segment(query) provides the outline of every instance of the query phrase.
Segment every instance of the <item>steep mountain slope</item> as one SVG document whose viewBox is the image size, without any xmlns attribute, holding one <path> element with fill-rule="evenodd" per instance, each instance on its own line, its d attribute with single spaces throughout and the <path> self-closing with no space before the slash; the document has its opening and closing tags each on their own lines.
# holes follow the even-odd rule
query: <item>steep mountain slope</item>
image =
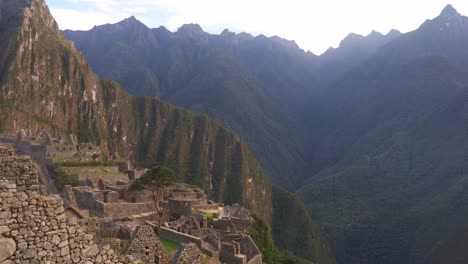
<svg viewBox="0 0 468 264">
<path fill-rule="evenodd" d="M 465 48 L 468 44 L 468 18 L 461 16 L 449 5 L 438 18 L 426 22 L 417 30 L 402 36 L 380 49 L 372 58 L 350 72 L 330 87 L 321 99 L 322 105 L 316 108 L 328 121 L 311 126 L 321 126 L 326 133 L 317 136 L 313 147 L 323 155 L 317 156 L 315 164 L 329 164 L 328 168 L 320 172 L 310 180 L 310 185 L 303 187 L 298 193 L 314 216 L 325 229 L 340 263 L 428 263 L 431 254 L 438 244 L 465 228 L 468 209 L 466 194 L 467 147 L 466 126 L 468 90 L 468 52 Z"/>
<path fill-rule="evenodd" d="M 364 38 L 353 33 L 342 42 L 339 48 L 330 50 L 320 57 L 304 52 L 293 42 L 276 37 L 268 38 L 261 35 L 257 37 L 244 33 L 238 34 L 225 30 L 219 35 L 206 34 L 197 24 L 185 25 L 173 34 L 164 28 L 150 29 L 133 17 L 116 24 L 98 26 L 89 31 L 64 31 L 64 35 L 75 42 L 78 49 L 82 51 L 100 76 L 120 81 L 131 94 L 155 96 L 199 113 L 206 114 L 242 135 L 274 182 L 292 190 L 298 188 L 304 180 L 312 175 L 311 171 L 317 171 L 322 165 L 311 167 L 308 161 L 315 153 L 309 148 L 310 140 L 320 128 L 309 127 L 307 121 L 311 113 L 310 105 L 320 104 L 317 100 L 325 85 L 334 81 L 346 72 L 367 59 L 377 50 L 401 34 L 393 30 L 386 36 L 376 32 Z"/>
<path fill-rule="evenodd" d="M 314 259 L 316 263 L 333 263 L 334 259 L 329 253 L 328 243 L 320 236 L 320 228 L 312 219 L 305 209 L 303 204 L 296 195 L 290 193 L 278 187 L 273 187 L 273 219 L 272 223 L 273 237 L 277 244 L 278 248 L 291 251 L 296 255 L 299 255 L 309 259 Z"/>
<path fill-rule="evenodd" d="M 202 114 L 206 114 L 242 135 L 274 182 L 292 189 L 299 185 L 306 172 L 304 141 L 306 137 L 304 125 L 305 110 L 312 93 L 310 88 L 317 82 L 312 71 L 315 57 L 300 50 L 296 44 L 279 38 L 254 37 L 245 33 L 235 34 L 226 30 L 220 35 L 211 35 L 205 32 L 197 25 L 185 25 L 173 34 L 164 28 L 150 29 L 132 17 L 116 24 L 96 27 L 90 31 L 65 31 L 64 35 L 75 42 L 78 49 L 82 51 L 101 77 L 118 80 L 133 94 L 159 97 L 167 101 Z"/>
<path fill-rule="evenodd" d="M 340 44 L 338 48 L 330 48 L 325 53 L 318 57 L 317 68 L 321 81 L 327 84 L 329 84 L 335 81 L 345 73 L 366 60 L 374 54 L 378 49 L 402 35 L 398 30 L 392 30 L 386 35 L 374 31 L 366 37 L 353 33 L 349 34 Z"/>
<path fill-rule="evenodd" d="M 13 132 L 25 127 L 36 133 L 44 126 L 58 136 L 70 132 L 76 132 L 81 140 L 96 142 L 111 153 L 131 156 L 137 161 L 150 164 L 157 163 L 166 163 L 178 168 L 178 175 L 181 180 L 197 184 L 205 189 L 213 199 L 228 202 L 241 202 L 264 218 L 269 218 L 271 207 L 270 188 L 258 164 L 237 135 L 221 127 L 206 117 L 197 116 L 157 100 L 131 97 L 127 94 L 115 83 L 100 80 L 92 71 L 86 61 L 60 33 L 45 3 L 41 0 L 31 1 L 2 1 L 0 7 L 2 11 L 0 39 L 2 46 L 0 58 L 4 59 L 0 98 L 1 131 Z"/>
<path fill-rule="evenodd" d="M 171 90 L 177 91 L 176 95 L 165 95 L 162 91 L 158 96 L 168 96 L 178 104 L 207 113 L 245 135 L 270 172 L 275 171 L 275 182 L 284 182 L 284 175 L 294 173 L 298 176 L 287 187 L 299 186 L 307 178 L 307 186 L 302 187 L 298 193 L 314 217 L 320 219 L 340 263 L 428 263 L 439 244 L 465 229 L 468 207 L 466 196 L 466 156 L 468 145 L 466 134 L 466 105 L 468 97 L 468 21 L 448 5 L 438 18 L 427 21 L 416 31 L 401 35 L 395 31 L 384 37 L 376 33 L 364 38 L 352 35 L 338 48 L 318 57 L 298 51 L 292 44 L 276 38 L 270 39 L 225 31 L 219 36 L 208 35 L 195 25 L 186 26 L 174 34 L 162 28 L 156 29 L 152 40 L 143 33 L 137 49 L 130 43 L 125 49 L 139 51 L 131 58 L 150 57 L 153 62 L 141 64 L 148 69 L 140 79 L 158 91 Z M 126 68 L 111 67 L 126 54 L 120 50 L 121 45 L 108 45 L 114 53 L 107 53 L 105 49 L 93 53 L 101 35 L 110 38 L 117 35 L 115 31 L 128 35 L 120 26 L 107 25 L 88 32 L 67 32 L 68 36 L 76 41 L 85 54 L 99 61 L 92 64 L 117 75 L 126 76 Z M 219 89 L 233 93 L 213 96 L 210 100 L 191 92 L 213 91 L 213 87 L 222 87 L 223 81 L 231 81 L 249 77 L 248 86 L 259 88 L 241 90 L 254 97 L 237 96 L 239 90 Z M 246 74 L 235 76 L 217 73 L 215 82 L 197 73 L 229 68 Z M 146 42 L 155 42 L 154 48 L 166 51 L 155 57 L 143 52 Z M 270 134 L 262 133 L 249 136 L 248 131 L 256 131 L 251 124 L 267 127 Z M 234 107 L 223 108 L 216 104 L 219 98 L 225 100 L 230 98 Z M 252 118 L 248 123 L 241 118 L 251 111 L 256 116 L 270 115 L 265 119 Z M 291 159 L 298 160 L 285 170 L 277 169 L 281 162 L 288 163 Z M 289 199 L 289 215 L 295 215 L 292 203 L 293 199 Z M 282 233 L 284 242 L 292 243 L 289 234 Z M 263 151 L 262 146 L 271 146 L 272 154 Z M 204 62 L 192 67 L 186 67 L 196 60 Z M 160 48 L 169 43 L 178 49 Z M 207 47 L 207 52 L 195 52 L 201 47 Z M 97 54 L 114 54 L 101 59 Z M 271 102 L 280 110 L 270 107 L 267 102 Z M 294 142 L 283 141 L 285 135 Z M 277 234 L 281 231 L 272 222 Z M 270 120 L 275 126 L 265 126 Z M 170 71 L 173 66 L 181 71 Z M 174 72 L 184 72 L 175 77 Z M 137 79 L 129 76 L 128 81 Z M 258 141 L 258 136 L 266 141 Z"/>
<path fill-rule="evenodd" d="M 100 80 L 92 70 L 85 59 L 74 47 L 72 43 L 64 39 L 43 0 L 0 0 L 0 87 L 0 132 L 14 132 L 24 128 L 36 133 L 45 127 L 55 136 L 64 136 L 69 133 L 76 133 L 81 141 L 91 141 L 98 144 L 111 155 L 131 156 L 138 164 L 164 164 L 174 168 L 179 180 L 198 185 L 208 193 L 211 199 L 231 203 L 239 202 L 263 219 L 271 220 L 271 187 L 264 175 L 260 166 L 239 136 L 217 124 L 206 116 L 198 116 L 158 100 L 147 97 L 135 97 L 128 95 L 116 82 Z M 316 256 L 307 255 L 313 260 L 330 253 L 320 251 L 324 242 L 319 233 L 309 234 L 320 238 L 311 244 L 315 251 L 321 253 Z"/>
</svg>

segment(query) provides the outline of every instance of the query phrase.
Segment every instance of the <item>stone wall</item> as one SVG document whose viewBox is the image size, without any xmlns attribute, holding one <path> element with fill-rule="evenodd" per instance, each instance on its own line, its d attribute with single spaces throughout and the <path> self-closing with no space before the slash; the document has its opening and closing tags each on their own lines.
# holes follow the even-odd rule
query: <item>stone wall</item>
<svg viewBox="0 0 468 264">
<path fill-rule="evenodd" d="M 32 145 L 31 141 L 17 141 L 16 144 L 16 148 L 20 151 L 24 153 L 31 153 L 32 151 Z"/>
<path fill-rule="evenodd" d="M 237 230 L 231 219 L 213 219 L 213 221 L 210 221 L 209 224 L 211 226 L 216 230 L 219 231 L 223 231 L 229 233 L 236 233 L 237 231 Z"/>
<path fill-rule="evenodd" d="M 138 203 L 104 203 L 104 196 L 103 192 L 96 192 L 91 189 L 85 188 L 73 188 L 74 198 L 77 204 L 80 209 L 85 209 L 89 210 L 90 214 L 103 218 L 118 218 L 152 212 L 156 211 L 155 210 L 154 202 Z"/>
<path fill-rule="evenodd" d="M 127 190 L 123 192 L 123 199 L 130 202 L 147 202 L 154 201 L 151 199 L 152 195 L 151 191 L 147 190 L 129 191 Z"/>
<path fill-rule="evenodd" d="M 73 188 L 74 201 L 75 200 L 77 205 L 80 209 L 84 209 L 89 210 L 90 214 L 95 216 L 102 217 L 104 210 L 104 203 L 100 202 L 99 202 L 95 199 L 92 191 L 85 188 Z"/>
<path fill-rule="evenodd" d="M 109 246 L 99 247 L 94 243 L 93 235 L 87 233 L 78 226 L 76 219 L 66 219 L 62 200 L 58 197 L 47 197 L 39 195 L 38 175 L 33 167 L 29 157 L 16 157 L 12 149 L 0 146 L 0 248 L 5 249 L 0 252 L 0 263 L 99 263 L 127 263 L 126 259 L 117 255 Z"/>
<path fill-rule="evenodd" d="M 133 256 L 137 259 L 140 259 L 146 263 L 150 263 L 169 264 L 172 258 L 169 254 L 165 253 L 164 249 L 159 239 L 151 227 L 147 225 L 142 225 L 144 226 L 140 226 L 135 230 L 129 243 L 124 250 L 124 254 L 128 255 Z"/>
<path fill-rule="evenodd" d="M 168 202 L 168 207 L 170 212 L 177 217 L 185 216 L 186 217 L 190 217 L 192 214 L 192 207 L 193 203 L 192 201 L 182 200 L 175 200 L 171 198 Z"/>
<path fill-rule="evenodd" d="M 262 264 L 262 257 L 261 252 L 254 242 L 250 236 L 245 235 L 245 236 L 241 237 L 243 238 L 239 241 L 241 253 L 242 254 L 247 256 L 248 264 Z"/>
<path fill-rule="evenodd" d="M 261 264 L 263 263 L 262 259 L 262 255 L 258 255 L 254 257 L 247 262 L 247 264 Z"/>
<path fill-rule="evenodd" d="M 198 197 L 197 193 L 189 191 L 179 191 L 177 192 L 172 192 L 172 198 L 178 200 L 194 200 L 198 199 Z"/>
<path fill-rule="evenodd" d="M 147 203 L 124 203 L 104 204 L 103 218 L 120 218 L 128 216 L 143 214 L 153 212 L 155 212 L 155 207 L 153 202 L 149 202 Z"/>
<path fill-rule="evenodd" d="M 172 261 L 171 264 L 206 264 L 210 262 L 208 258 L 202 253 L 196 244 L 190 243 L 188 244 L 181 244 Z"/>
<path fill-rule="evenodd" d="M 165 227 L 161 227 L 159 232 L 159 236 L 164 239 L 166 239 L 175 242 L 179 244 L 184 244 L 191 243 L 195 244 L 200 248 L 202 248 L 202 242 L 200 238 L 196 237 L 170 229 Z"/>
<path fill-rule="evenodd" d="M 88 181 L 88 180 L 92 183 L 94 187 L 98 187 L 98 182 L 101 180 L 105 182 L 109 182 L 114 185 L 116 185 L 118 181 L 119 182 L 124 182 L 128 181 L 128 175 L 121 173 L 116 172 L 118 173 L 108 173 L 104 174 L 90 173 L 77 173 L 79 181 L 82 182 Z M 70 174 L 76 174 L 74 173 L 67 173 Z"/>
<path fill-rule="evenodd" d="M 204 204 L 202 205 L 193 205 L 194 213 L 202 211 L 211 211 L 211 212 L 215 211 L 219 211 L 219 204 Z"/>
<path fill-rule="evenodd" d="M 77 152 L 76 146 L 63 144 L 59 144 L 61 145 L 51 145 L 47 146 L 47 154 L 49 157 L 62 156 L 74 156 Z"/>
<path fill-rule="evenodd" d="M 220 252 L 219 259 L 222 263 L 239 264 L 246 264 L 247 262 L 247 258 L 245 255 L 241 255 L 240 252 L 239 245 L 232 244 L 230 243 L 222 243 Z"/>
<path fill-rule="evenodd" d="M 230 219 L 232 223 L 233 223 L 236 228 L 236 230 L 244 233 L 248 233 L 252 226 L 252 223 L 250 219 L 237 218 L 233 217 L 231 218 Z"/>
<path fill-rule="evenodd" d="M 45 159 L 47 158 L 46 152 L 47 154 L 47 148 L 46 146 L 38 145 L 32 145 L 31 148 L 31 153 L 32 157 L 33 157 L 42 162 L 46 160 Z"/>
</svg>

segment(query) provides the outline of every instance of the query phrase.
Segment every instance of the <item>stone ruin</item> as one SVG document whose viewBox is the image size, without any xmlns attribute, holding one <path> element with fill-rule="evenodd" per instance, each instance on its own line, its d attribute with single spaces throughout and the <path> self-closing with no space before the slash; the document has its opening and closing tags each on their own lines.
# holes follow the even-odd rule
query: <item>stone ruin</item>
<svg viewBox="0 0 468 264">
<path fill-rule="evenodd" d="M 40 263 L 178 263 L 205 263 L 262 264 L 262 254 L 248 234 L 251 230 L 253 220 L 249 211 L 239 205 L 227 206 L 209 200 L 206 194 L 199 188 L 185 184 L 174 184 L 168 187 L 167 207 L 161 219 L 162 227 L 158 228 L 159 217 L 155 212 L 155 205 L 150 191 L 133 191 L 129 189 L 130 185 L 147 171 L 146 169 L 135 169 L 129 161 L 119 161 L 111 166 L 83 167 L 68 167 L 64 169 L 67 177 L 77 177 L 78 186 L 64 186 L 59 196 L 42 196 L 38 187 L 38 177 L 28 156 L 17 156 L 14 150 L 1 144 L 3 142 L 14 144 L 20 153 L 26 153 L 45 164 L 53 164 L 58 160 L 86 161 L 89 157 L 100 156 L 101 150 L 92 144 L 78 142 L 76 136 L 70 134 L 66 140 L 54 139 L 45 130 L 37 137 L 31 135 L 30 131 L 20 131 L 15 139 L 11 136 L 0 141 L 0 205 L 9 210 L 0 211 L 0 248 L 5 248 L 5 259 L 0 255 L 0 264 L 3 260 L 14 261 L 4 263 L 16 263 L 25 261 Z M 167 253 L 160 242 L 159 238 L 174 242 L 179 245 L 178 252 Z M 153 230 L 159 229 L 158 236 Z M 16 162 L 13 168 L 11 160 Z M 2 205 L 6 202 L 14 204 Z"/>
<path fill-rule="evenodd" d="M 253 220 L 249 211 L 239 205 L 227 206 L 210 201 L 200 189 L 186 184 L 174 184 L 167 187 L 168 195 L 167 209 L 161 219 L 163 223 L 159 231 L 159 237 L 182 245 L 193 244 L 205 255 L 210 257 L 209 262 L 217 263 L 262 264 L 262 253 L 248 234 L 251 230 Z M 123 249 L 122 241 L 128 240 L 138 223 L 142 222 L 157 229 L 158 216 L 155 212 L 154 202 L 151 197 L 151 192 L 146 190 L 138 191 L 129 190 L 130 182 L 116 186 L 108 182 L 101 182 L 96 188 L 66 186 L 66 192 L 61 195 L 67 199 L 74 202 L 74 206 L 91 214 L 100 217 L 92 222 L 85 219 L 79 219 L 80 223 L 97 234 L 97 239 L 101 241 L 115 241 L 113 249 L 127 253 Z M 150 262 L 157 258 L 148 247 L 149 256 L 145 259 Z"/>
<path fill-rule="evenodd" d="M 163 264 L 178 263 L 173 256 L 167 254 L 162 248 L 158 238 L 151 227 L 147 225 L 138 225 L 130 237 L 122 252 L 118 252 L 108 243 L 98 243 L 94 234 L 79 224 L 78 219 L 80 215 L 79 211 L 75 211 L 75 214 L 67 214 L 62 198 L 55 196 L 43 196 L 40 192 L 38 175 L 31 162 L 29 156 L 18 156 L 11 146 L 0 145 L 0 263 L 4 264 L 23 263 L 83 263 L 87 264 L 96 263 L 159 263 Z M 196 264 L 200 256 L 197 252 L 184 250 L 184 259 L 190 262 L 192 258 Z M 181 248 L 187 246 L 181 244 Z"/>
<path fill-rule="evenodd" d="M 67 136 L 67 140 L 53 138 L 46 130 L 42 130 L 38 135 L 33 135 L 29 129 L 21 129 L 17 134 L 15 142 L 16 146 L 19 151 L 33 155 L 37 158 L 45 159 L 50 157 L 63 156 L 67 156 L 71 157 L 76 156 L 91 156 L 101 154 L 101 149 L 97 146 L 91 143 L 79 143 L 76 135 L 71 134 Z"/>
<path fill-rule="evenodd" d="M 125 258 L 117 255 L 114 251 L 107 247 L 100 247 L 93 241 L 93 235 L 88 233 L 79 226 L 75 218 L 66 218 L 64 211 L 62 199 L 55 196 L 47 197 L 40 194 L 38 175 L 33 167 L 29 157 L 25 156 L 16 156 L 12 148 L 0 146 L 0 233 L 0 263 L 102 263 L 95 260 L 99 259 L 105 260 L 109 263 L 130 263 Z"/>
</svg>

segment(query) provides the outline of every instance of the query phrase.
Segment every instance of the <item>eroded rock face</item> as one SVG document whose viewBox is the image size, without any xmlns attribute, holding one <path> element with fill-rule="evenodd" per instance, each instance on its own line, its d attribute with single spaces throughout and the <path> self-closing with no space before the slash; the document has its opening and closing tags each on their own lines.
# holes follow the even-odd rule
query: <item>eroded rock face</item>
<svg viewBox="0 0 468 264">
<path fill-rule="evenodd" d="M 0 262 L 1 262 L 7 259 L 12 256 L 15 252 L 17 247 L 15 242 L 13 239 L 7 238 L 0 238 Z"/>
</svg>

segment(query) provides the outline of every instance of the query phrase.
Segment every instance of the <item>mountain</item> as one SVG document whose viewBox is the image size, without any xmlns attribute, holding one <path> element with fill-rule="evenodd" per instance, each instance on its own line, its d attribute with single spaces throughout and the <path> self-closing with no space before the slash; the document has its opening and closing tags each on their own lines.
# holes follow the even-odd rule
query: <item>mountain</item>
<svg viewBox="0 0 468 264">
<path fill-rule="evenodd" d="M 75 49 L 74 44 L 63 37 L 44 0 L 0 0 L 0 133 L 14 133 L 23 128 L 35 134 L 46 128 L 54 137 L 63 137 L 71 133 L 77 134 L 80 141 L 97 143 L 108 155 L 114 156 L 129 157 L 136 163 L 146 165 L 163 164 L 174 169 L 177 175 L 177 180 L 197 185 L 204 189 L 211 199 L 230 204 L 239 203 L 250 209 L 253 214 L 267 221 L 272 221 L 272 193 L 271 186 L 258 162 L 238 135 L 221 126 L 206 116 L 196 115 L 157 99 L 130 96 L 117 82 L 99 79 L 93 71 L 84 56 Z M 310 234 L 316 239 L 311 244 L 321 258 L 330 252 L 320 252 L 325 242 L 319 233 Z M 185 35 L 196 34 L 196 28 L 191 27 L 184 31 Z M 136 19 L 128 19 L 125 23 L 134 24 Z M 311 260 L 315 260 L 316 256 L 308 255 Z M 284 208 L 284 212 L 288 212 L 289 208 Z"/>
<path fill-rule="evenodd" d="M 328 84 L 334 81 L 345 73 L 366 60 L 374 54 L 379 49 L 383 46 L 402 35 L 398 30 L 391 30 L 386 36 L 378 32 L 374 31 L 367 36 L 363 36 L 352 33 L 347 36 L 340 44 L 338 48 L 331 48 L 319 57 L 317 63 L 318 71 L 322 81 Z"/>
<path fill-rule="evenodd" d="M 230 203 L 241 202 L 262 217 L 269 218 L 271 193 L 269 185 L 263 174 L 260 166 L 241 140 L 239 136 L 225 129 L 206 117 L 195 115 L 158 100 L 140 97 L 131 97 L 116 83 L 109 81 L 101 81 L 93 72 L 83 56 L 75 50 L 72 43 L 64 39 L 44 2 L 40 0 L 31 1 L 2 1 L 0 7 L 2 11 L 0 34 L 2 66 L 3 72 L 0 79 L 1 89 L 0 97 L 1 131 L 15 132 L 22 128 L 27 128 L 36 133 L 44 127 L 57 136 L 75 131 L 81 141 L 94 141 L 109 152 L 132 157 L 138 162 L 147 164 L 164 163 L 176 167 L 181 180 L 199 185 L 210 193 L 211 198 Z"/>
<path fill-rule="evenodd" d="M 396 30 L 384 35 L 375 32 L 366 37 L 350 34 L 337 49 L 331 49 L 319 57 L 300 49 L 295 42 L 276 37 L 255 36 L 245 33 L 236 34 L 226 29 L 219 35 L 207 34 L 198 24 L 185 25 L 173 33 L 164 28 L 151 29 L 132 17 L 115 24 L 97 26 L 89 31 L 63 31 L 65 37 L 75 42 L 76 46 L 88 59 L 100 77 L 118 80 L 132 94 L 158 97 L 174 104 L 211 117 L 238 133 L 244 138 L 274 183 L 295 190 L 318 169 L 311 167 L 309 160 L 315 153 L 309 148 L 310 140 L 320 128 L 309 126 L 311 105 L 319 104 L 320 95 L 327 85 L 355 66 L 363 62 L 381 47 L 401 35 Z"/>
<path fill-rule="evenodd" d="M 297 255 L 304 257 L 308 259 L 312 259 L 317 263 L 334 263 L 336 259 L 327 252 L 330 252 L 328 245 L 319 234 L 321 233 L 320 228 L 311 218 L 300 199 L 295 195 L 288 192 L 278 187 L 273 186 L 273 217 L 272 226 L 273 234 L 277 247 L 283 250 L 287 250 Z"/>
<path fill-rule="evenodd" d="M 318 56 L 301 51 L 295 43 L 276 37 L 252 36 L 246 33 L 236 34 L 226 30 L 220 35 L 205 34 L 198 25 L 188 25 L 173 33 L 163 28 L 149 29 L 139 24 L 142 34 L 137 38 L 124 38 L 138 31 L 130 32 L 122 24 L 99 26 L 88 32 L 64 32 L 90 60 L 101 76 L 108 74 L 123 81 L 148 83 L 147 90 L 178 105 L 209 115 L 242 135 L 276 183 L 295 192 L 325 232 L 339 263 L 428 263 L 443 242 L 466 229 L 467 201 L 465 193 L 467 140 L 466 133 L 466 107 L 468 80 L 468 20 L 449 5 L 434 20 L 428 20 L 415 31 L 404 34 L 392 30 L 387 36 L 375 32 L 365 37 L 351 34 L 338 47 Z M 289 203 L 272 203 L 291 210 L 287 214 L 303 220 L 294 210 L 301 207 L 292 196 L 273 191 L 277 195 L 288 198 Z M 280 243 L 294 244 L 293 236 L 276 227 L 272 221 L 274 233 L 283 235 Z M 145 76 L 136 77 L 130 72 L 136 67 L 145 67 Z M 130 60 L 125 59 L 126 54 L 133 54 Z M 115 37 L 112 43 L 105 41 Z"/>
<path fill-rule="evenodd" d="M 318 116 L 327 116 L 311 126 L 321 127 L 324 133 L 317 136 L 312 146 L 319 153 L 314 164 L 329 164 L 310 179 L 308 183 L 297 192 L 315 218 L 324 229 L 339 263 L 430 263 L 431 256 L 441 243 L 466 229 L 468 202 L 466 195 L 467 167 L 466 156 L 468 145 L 466 133 L 468 82 L 468 18 L 461 15 L 451 6 L 447 6 L 437 18 L 425 22 L 419 29 L 403 35 L 383 46 L 368 59 L 348 72 L 328 87 L 321 98 L 321 106 L 315 106 Z"/>
<path fill-rule="evenodd" d="M 212 35 L 204 32 L 199 25 L 185 25 L 173 33 L 164 28 L 150 29 L 132 17 L 119 23 L 98 26 L 89 31 L 64 31 L 65 37 L 74 41 L 77 47 L 88 59 L 93 68 L 101 77 L 119 81 L 131 94 L 157 97 L 181 107 L 209 116 L 241 135 L 246 141 L 274 182 L 293 190 L 298 186 L 307 173 L 304 169 L 307 165 L 305 159 L 307 150 L 303 148 L 306 140 L 304 121 L 306 106 L 312 94 L 309 88 L 317 82 L 313 70 L 315 56 L 304 52 L 295 43 L 277 37 L 269 38 L 262 36 L 254 37 L 246 33 L 236 34 L 225 30 L 221 35 Z"/>
</svg>

